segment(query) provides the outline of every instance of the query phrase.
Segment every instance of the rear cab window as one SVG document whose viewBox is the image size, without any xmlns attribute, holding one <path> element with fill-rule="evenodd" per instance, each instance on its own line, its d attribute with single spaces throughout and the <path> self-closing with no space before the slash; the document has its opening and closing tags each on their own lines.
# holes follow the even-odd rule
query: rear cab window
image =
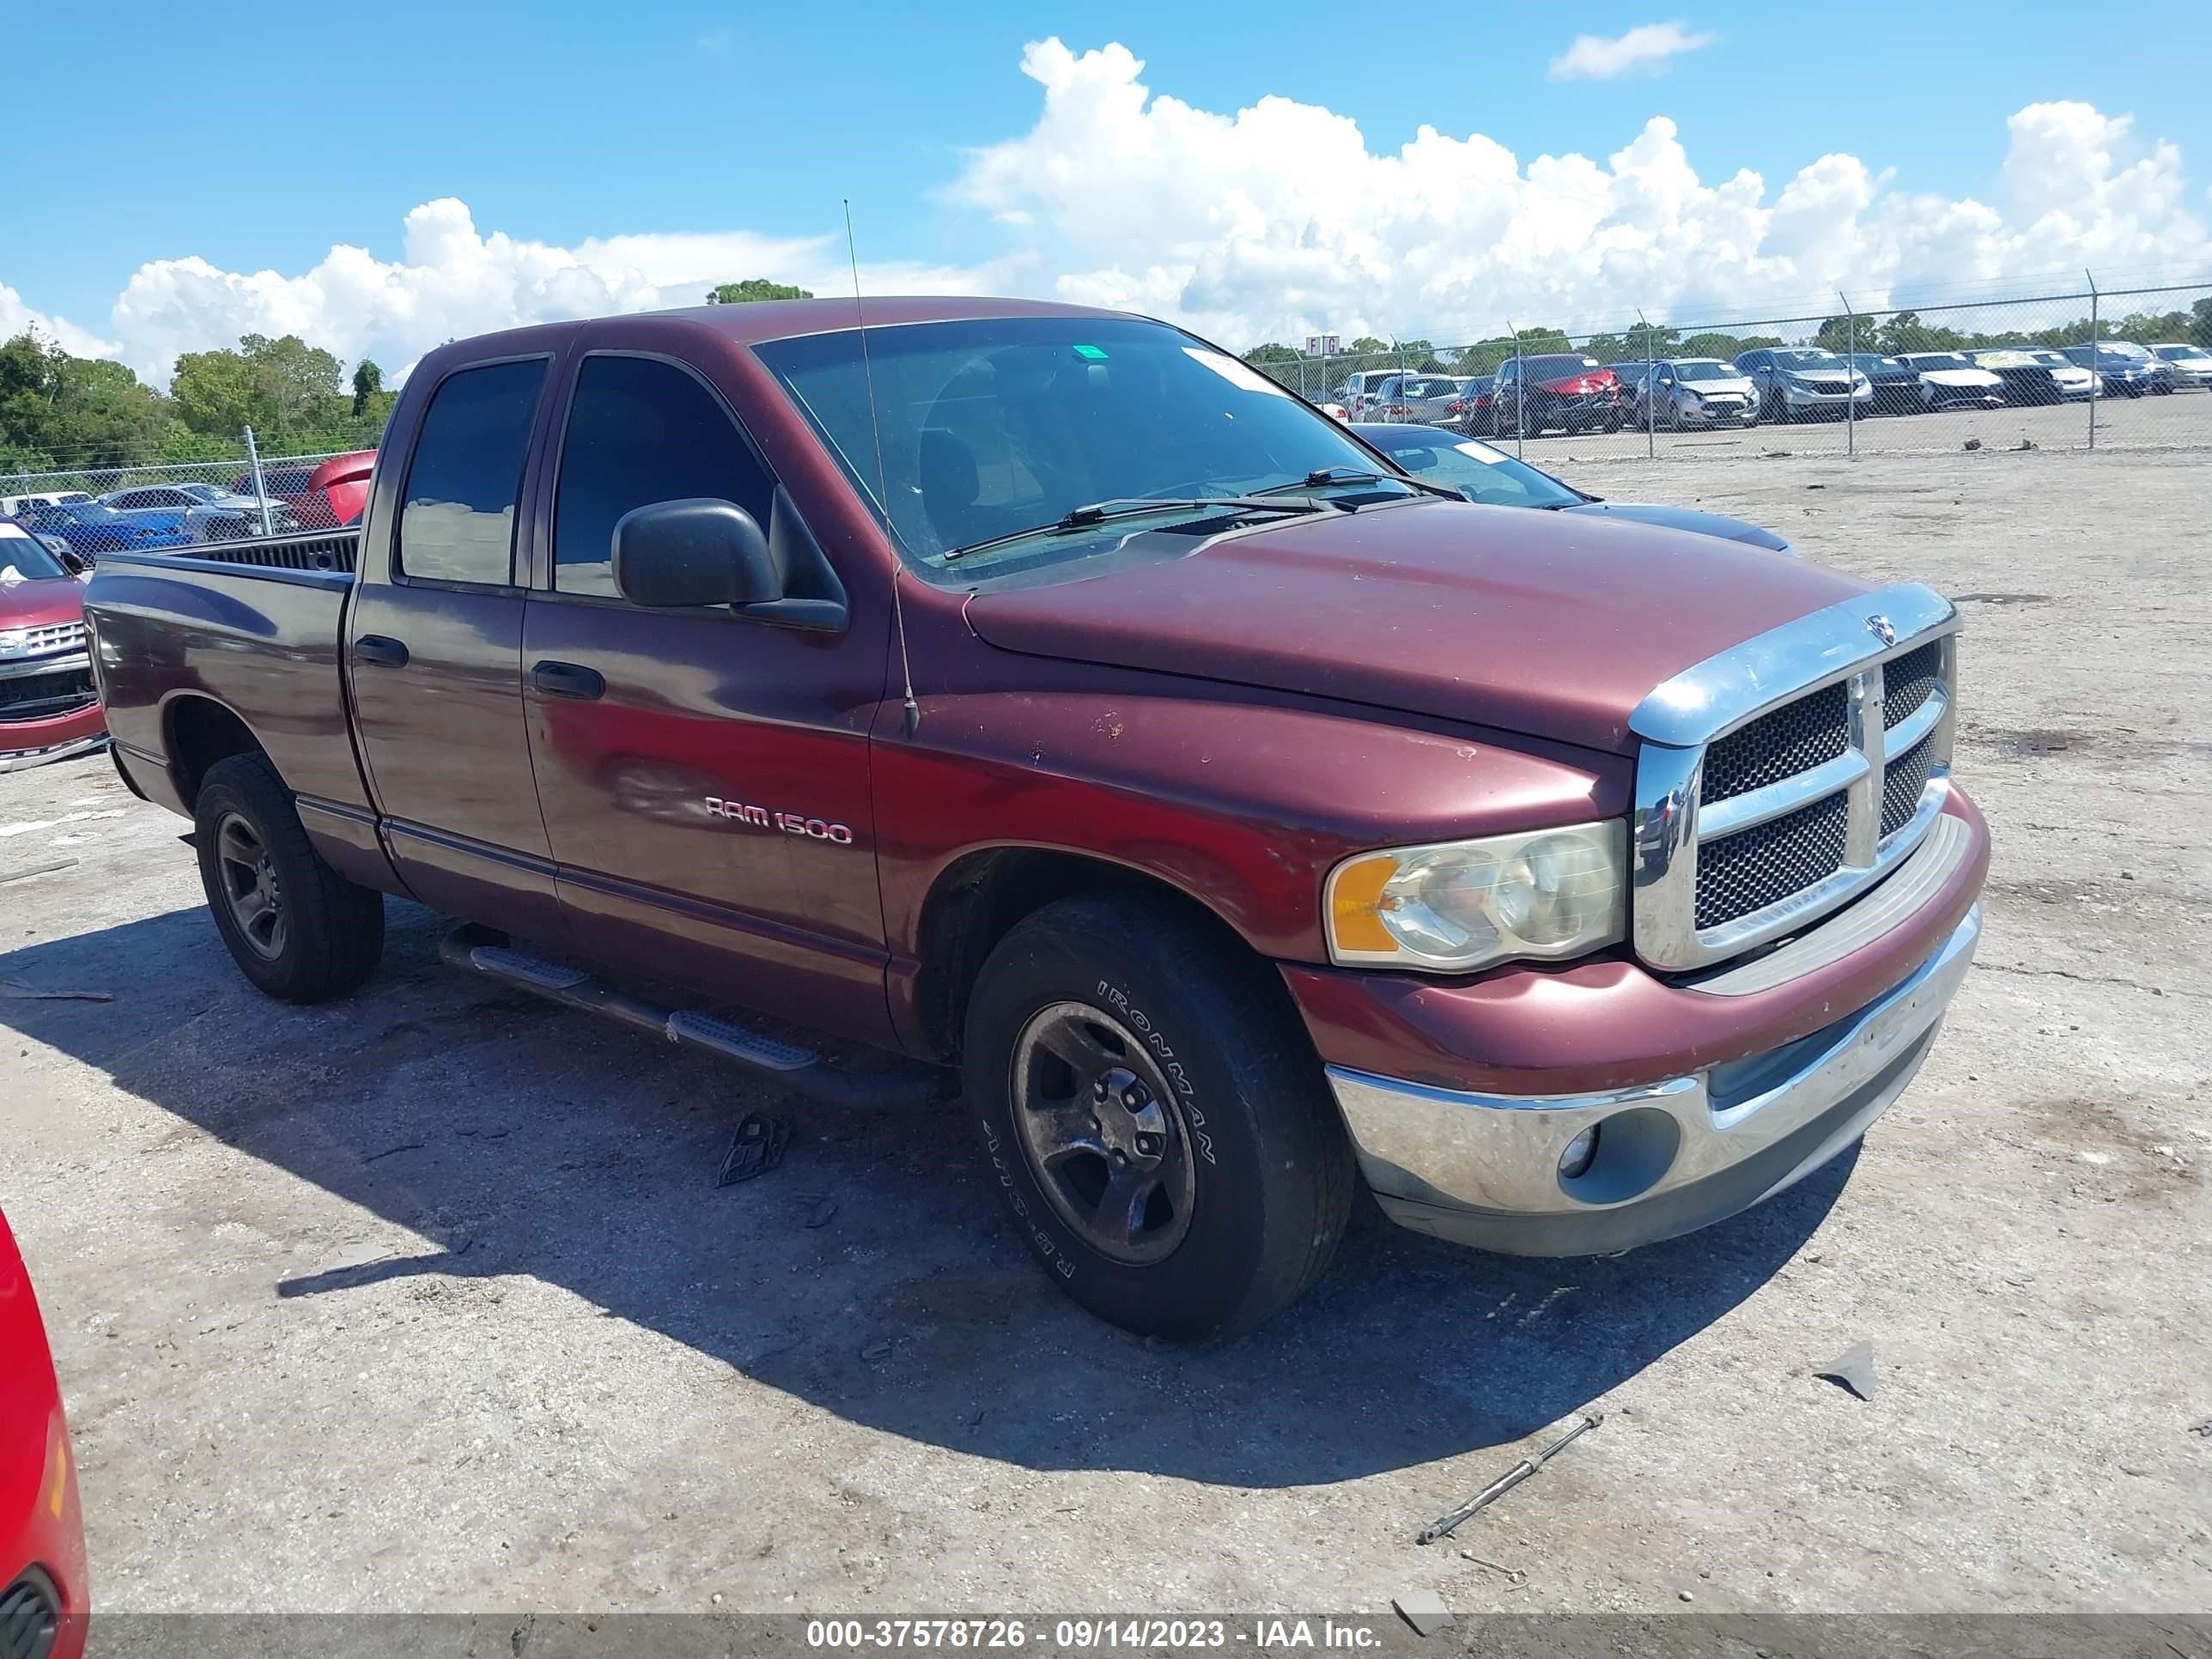
<svg viewBox="0 0 2212 1659">
<path fill-rule="evenodd" d="M 403 580 L 501 586 L 512 585 L 516 517 L 532 429 L 548 362 L 541 357 L 459 369 L 440 384 L 425 411 L 409 468 L 394 556 L 394 574 Z"/>
</svg>

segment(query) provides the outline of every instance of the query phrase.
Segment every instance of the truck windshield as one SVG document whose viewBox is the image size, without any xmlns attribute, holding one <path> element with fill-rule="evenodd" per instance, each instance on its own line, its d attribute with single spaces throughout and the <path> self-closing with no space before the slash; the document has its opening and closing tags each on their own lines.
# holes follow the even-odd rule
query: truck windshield
<svg viewBox="0 0 2212 1659">
<path fill-rule="evenodd" d="M 965 580 L 1089 558 L 1182 521 L 1218 526 L 1223 515 L 1165 503 L 1284 492 L 1335 470 L 1309 490 L 1342 504 L 1422 497 L 1408 481 L 1377 475 L 1376 459 L 1339 426 L 1246 365 L 1168 325 L 1127 318 L 1049 317 L 945 321 L 869 328 L 865 368 L 860 332 L 846 330 L 762 343 L 754 350 L 822 436 L 857 491 L 884 510 L 904 556 L 923 572 Z M 1141 497 L 1163 497 L 1162 515 L 1111 516 L 1079 527 L 1059 527 L 1079 507 Z M 948 555 L 975 549 L 947 572 Z"/>
</svg>

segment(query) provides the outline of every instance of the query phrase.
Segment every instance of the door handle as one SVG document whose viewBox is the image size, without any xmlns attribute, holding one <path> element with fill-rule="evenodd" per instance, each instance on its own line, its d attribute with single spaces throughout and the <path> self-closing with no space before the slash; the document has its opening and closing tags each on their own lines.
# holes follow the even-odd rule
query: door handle
<svg viewBox="0 0 2212 1659">
<path fill-rule="evenodd" d="M 354 642 L 353 653 L 356 662 L 404 667 L 409 660 L 409 652 L 403 641 L 377 635 L 363 635 Z"/>
<path fill-rule="evenodd" d="M 547 695 L 590 701 L 603 696 L 606 683 L 600 672 L 586 666 L 560 661 L 544 660 L 536 663 L 532 671 L 532 683 L 538 690 Z"/>
</svg>

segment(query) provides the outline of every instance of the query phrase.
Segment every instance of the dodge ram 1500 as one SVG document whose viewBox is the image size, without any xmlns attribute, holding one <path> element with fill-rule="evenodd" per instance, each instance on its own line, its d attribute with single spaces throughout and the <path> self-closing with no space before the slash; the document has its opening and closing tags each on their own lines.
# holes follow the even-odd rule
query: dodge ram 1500
<svg viewBox="0 0 2212 1659">
<path fill-rule="evenodd" d="M 88 607 L 118 766 L 141 794 L 189 817 L 214 921 L 248 979 L 272 996 L 310 1001 L 355 989 L 379 959 L 386 893 L 451 913 L 457 966 L 704 1049 L 801 1095 L 930 1112 L 959 1094 L 1027 1247 L 1079 1304 L 1133 1330 L 1182 1337 L 1249 1324 L 1292 1300 L 1325 1267 L 1361 1184 L 1401 1223 L 1495 1251 L 1610 1253 L 1716 1222 L 1790 1186 L 1856 1141 L 1916 1074 L 1975 949 L 1988 832 L 1950 774 L 1960 622 L 1948 600 L 1701 535 L 1473 504 L 1410 477 L 1352 432 L 1204 341 L 1160 322 L 1059 305 L 969 300 L 778 301 L 533 327 L 443 346 L 409 377 L 377 457 L 359 531 L 101 562 Z M 746 1025 L 743 1008 L 897 1057 L 855 1066 Z"/>
</svg>

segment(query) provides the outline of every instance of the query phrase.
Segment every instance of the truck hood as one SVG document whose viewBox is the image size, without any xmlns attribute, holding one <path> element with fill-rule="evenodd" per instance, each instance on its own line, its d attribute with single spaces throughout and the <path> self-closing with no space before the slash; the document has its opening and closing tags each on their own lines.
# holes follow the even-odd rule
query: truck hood
<svg viewBox="0 0 2212 1659">
<path fill-rule="evenodd" d="M 21 581 L 0 580 L 0 629 L 50 626 L 80 620 L 82 617 L 84 586 L 74 578 L 28 580 Z"/>
<path fill-rule="evenodd" d="M 1104 570 L 1094 577 L 973 595 L 966 614 L 980 638 L 1007 651 L 1258 686 L 1489 726 L 1616 753 L 1632 752 L 1628 715 L 1653 687 L 1684 669 L 1761 632 L 1869 590 L 1840 574 L 1729 540 L 1603 517 L 1434 501 L 1299 520 L 1218 539 L 1187 556 Z"/>
</svg>

